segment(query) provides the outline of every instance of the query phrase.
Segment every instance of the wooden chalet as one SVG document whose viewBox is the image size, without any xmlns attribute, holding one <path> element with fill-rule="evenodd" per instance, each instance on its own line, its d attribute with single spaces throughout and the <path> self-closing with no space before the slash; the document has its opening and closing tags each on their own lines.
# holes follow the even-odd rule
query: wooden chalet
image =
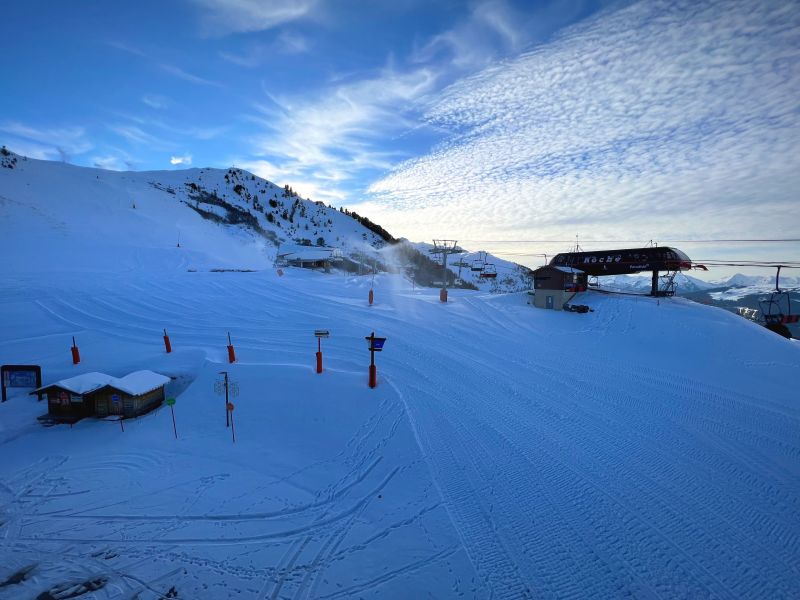
<svg viewBox="0 0 800 600">
<path fill-rule="evenodd" d="M 147 370 L 132 372 L 121 379 L 97 372 L 87 373 L 53 383 L 35 390 L 31 394 L 45 394 L 48 400 L 48 417 L 54 421 L 73 423 L 87 416 L 105 417 L 111 415 L 118 415 L 123 418 L 135 417 L 155 408 L 164 400 L 164 386 L 170 381 L 169 377 Z"/>
<path fill-rule="evenodd" d="M 318 246 L 309 246 L 289 244 L 282 244 L 277 253 L 276 262 L 277 266 L 289 266 L 314 269 L 321 269 L 328 272 L 332 264 L 343 260 L 343 256 L 342 251 L 338 248 Z"/>
</svg>

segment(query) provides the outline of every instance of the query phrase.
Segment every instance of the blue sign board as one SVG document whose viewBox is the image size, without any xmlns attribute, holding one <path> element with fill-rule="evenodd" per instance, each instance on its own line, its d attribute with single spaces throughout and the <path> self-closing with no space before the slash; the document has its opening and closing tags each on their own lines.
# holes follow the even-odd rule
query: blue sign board
<svg viewBox="0 0 800 600">
<path fill-rule="evenodd" d="M 119 395 L 115 394 L 114 393 L 111 397 L 112 402 L 114 403 L 118 403 L 120 400 L 120 399 Z"/>
<path fill-rule="evenodd" d="M 386 338 L 376 338 L 372 339 L 372 349 L 375 350 L 382 350 L 383 347 L 386 340 Z"/>
</svg>

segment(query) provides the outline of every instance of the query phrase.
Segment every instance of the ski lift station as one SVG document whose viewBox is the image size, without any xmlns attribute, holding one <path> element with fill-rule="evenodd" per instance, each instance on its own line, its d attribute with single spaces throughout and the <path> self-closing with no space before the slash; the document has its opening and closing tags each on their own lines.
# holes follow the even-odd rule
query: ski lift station
<svg viewBox="0 0 800 600">
<path fill-rule="evenodd" d="M 31 394 L 45 394 L 48 401 L 48 418 L 53 421 L 73 423 L 85 417 L 94 416 L 101 418 L 111 415 L 118 415 L 124 418 L 135 417 L 145 413 L 160 405 L 164 398 L 164 386 L 171 381 L 169 377 L 147 370 L 142 370 L 128 374 L 120 379 L 103 373 L 91 372 L 55 382 L 34 390 Z"/>
<path fill-rule="evenodd" d="M 584 271 L 571 267 L 546 265 L 535 270 L 533 274 L 534 280 L 534 307 L 558 310 L 563 310 L 563 306 L 577 293 L 586 290 L 588 277 Z"/>
<path fill-rule="evenodd" d="M 292 244 L 282 244 L 278 251 L 276 261 L 276 266 L 288 266 L 312 269 L 321 269 L 329 273 L 332 264 L 343 261 L 343 252 L 338 248 L 319 246 L 308 246 Z"/>
</svg>

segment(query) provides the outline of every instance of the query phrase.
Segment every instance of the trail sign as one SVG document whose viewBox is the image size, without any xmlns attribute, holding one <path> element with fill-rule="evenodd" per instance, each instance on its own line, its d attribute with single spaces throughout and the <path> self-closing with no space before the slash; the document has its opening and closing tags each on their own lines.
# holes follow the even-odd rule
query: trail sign
<svg viewBox="0 0 800 600">
<path fill-rule="evenodd" d="M 315 330 L 314 333 L 315 337 L 320 338 L 326 338 L 330 337 L 330 332 L 327 330 Z"/>
<path fill-rule="evenodd" d="M 40 388 L 42 384 L 41 379 L 41 367 L 38 365 L 3 365 L 0 368 L 0 386 L 2 389 L 1 401 L 5 402 L 7 398 L 6 388 L 15 387 Z M 42 400 L 42 393 L 37 393 L 38 399 Z"/>
<path fill-rule="evenodd" d="M 375 337 L 374 333 L 370 336 L 366 336 L 365 338 L 368 344 L 368 349 L 372 352 L 378 351 L 382 351 L 384 345 L 387 338 Z"/>
<path fill-rule="evenodd" d="M 166 399 L 166 404 L 167 406 L 171 406 L 175 405 L 176 401 L 175 398 L 170 398 Z"/>
</svg>

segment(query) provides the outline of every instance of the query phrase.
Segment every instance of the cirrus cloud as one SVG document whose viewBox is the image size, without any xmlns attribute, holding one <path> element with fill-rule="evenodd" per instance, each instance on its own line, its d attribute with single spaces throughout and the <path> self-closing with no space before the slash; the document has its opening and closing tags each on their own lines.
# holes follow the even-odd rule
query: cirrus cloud
<svg viewBox="0 0 800 600">
<path fill-rule="evenodd" d="M 800 13 L 787 4 L 741 0 L 705 3 L 646 1 L 602 14 L 567 30 L 553 41 L 511 59 L 494 63 L 477 74 L 453 84 L 430 102 L 424 116 L 427 123 L 450 132 L 446 140 L 426 155 L 401 164 L 369 187 L 374 199 L 360 210 L 379 222 L 392 224 L 404 235 L 426 238 L 441 233 L 441 223 L 447 222 L 450 233 L 478 239 L 563 236 L 582 229 L 613 236 L 657 236 L 760 233 L 785 234 L 799 228 L 795 194 L 800 185 L 800 116 L 800 52 L 797 45 Z"/>
</svg>

